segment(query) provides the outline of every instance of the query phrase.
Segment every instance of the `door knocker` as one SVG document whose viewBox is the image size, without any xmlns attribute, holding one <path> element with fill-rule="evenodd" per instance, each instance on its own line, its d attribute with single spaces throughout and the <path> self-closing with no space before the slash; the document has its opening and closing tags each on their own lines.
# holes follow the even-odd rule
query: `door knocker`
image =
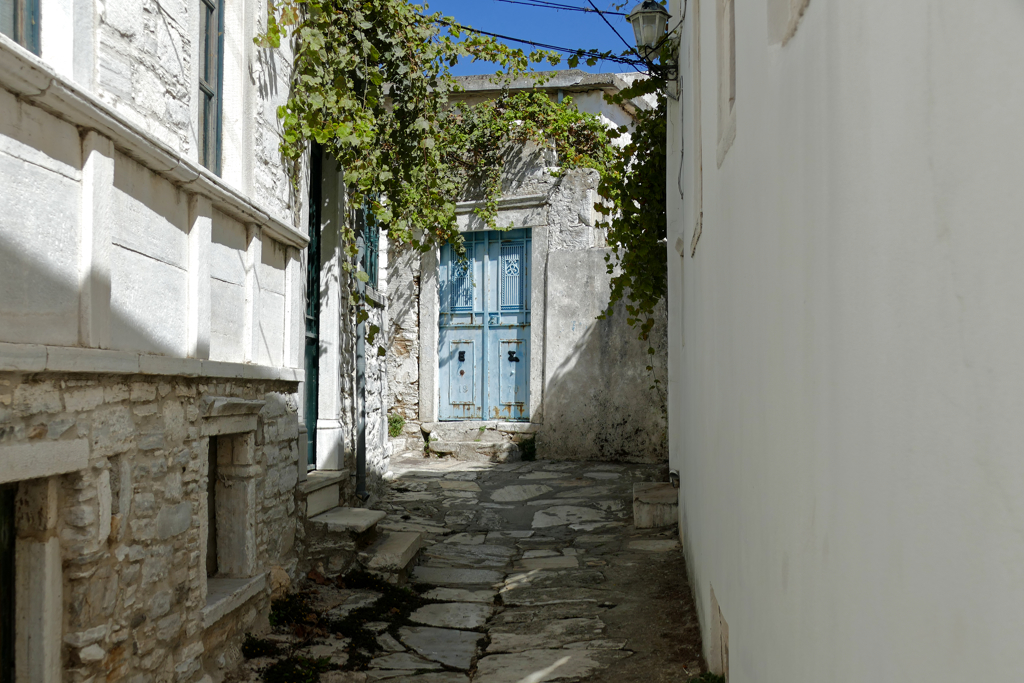
<svg viewBox="0 0 1024 683">
<path fill-rule="evenodd" d="M 458 361 L 460 362 L 464 362 L 465 360 L 465 351 L 459 351 L 458 354 Z"/>
</svg>

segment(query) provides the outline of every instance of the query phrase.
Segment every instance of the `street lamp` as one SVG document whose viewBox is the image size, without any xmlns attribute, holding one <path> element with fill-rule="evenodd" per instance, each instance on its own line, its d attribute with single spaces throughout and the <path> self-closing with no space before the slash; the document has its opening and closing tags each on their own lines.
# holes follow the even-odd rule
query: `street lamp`
<svg viewBox="0 0 1024 683">
<path fill-rule="evenodd" d="M 645 0 L 632 9 L 627 18 L 633 28 L 638 51 L 644 59 L 649 61 L 653 59 L 664 40 L 668 22 L 669 14 L 661 4 L 655 0 Z"/>
<path fill-rule="evenodd" d="M 674 57 L 663 60 L 661 64 L 656 65 L 653 60 L 661 55 L 663 45 L 667 43 L 674 48 L 673 44 L 666 33 L 670 13 L 656 0 L 644 0 L 630 11 L 627 17 L 633 28 L 637 47 L 637 53 L 645 63 L 650 73 L 663 75 L 666 83 L 666 93 L 673 99 L 679 99 L 678 73 Z"/>
</svg>

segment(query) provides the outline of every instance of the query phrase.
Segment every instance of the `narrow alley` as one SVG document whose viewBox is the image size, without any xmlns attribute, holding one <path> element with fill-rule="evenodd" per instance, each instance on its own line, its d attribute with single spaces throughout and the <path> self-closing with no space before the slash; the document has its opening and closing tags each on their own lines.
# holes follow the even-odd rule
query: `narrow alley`
<svg viewBox="0 0 1024 683">
<path fill-rule="evenodd" d="M 380 531 L 421 534 L 425 542 L 417 560 L 409 562 L 407 589 L 397 588 L 358 570 L 334 578 L 315 569 L 289 598 L 275 602 L 272 633 L 263 640 L 248 640 L 243 650 L 247 658 L 238 681 L 306 680 L 300 672 L 318 670 L 322 683 L 359 683 L 366 681 L 437 683 L 539 683 L 543 681 L 676 681 L 702 673 L 700 633 L 686 574 L 675 526 L 637 530 L 633 517 L 633 491 L 635 483 L 664 481 L 664 466 L 553 462 L 488 463 L 407 456 L 393 460 L 393 477 L 385 498 L 375 506 L 387 515 L 376 524 Z"/>
</svg>

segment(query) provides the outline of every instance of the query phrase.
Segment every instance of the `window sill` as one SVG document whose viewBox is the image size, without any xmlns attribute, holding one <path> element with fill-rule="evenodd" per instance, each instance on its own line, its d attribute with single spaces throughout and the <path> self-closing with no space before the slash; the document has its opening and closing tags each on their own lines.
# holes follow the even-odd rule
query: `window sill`
<svg viewBox="0 0 1024 683">
<path fill-rule="evenodd" d="M 250 579 L 207 578 L 207 603 L 202 612 L 203 624 L 204 628 L 209 628 L 256 596 L 264 591 L 266 587 L 266 574 L 262 573 L 255 577 Z"/>
</svg>

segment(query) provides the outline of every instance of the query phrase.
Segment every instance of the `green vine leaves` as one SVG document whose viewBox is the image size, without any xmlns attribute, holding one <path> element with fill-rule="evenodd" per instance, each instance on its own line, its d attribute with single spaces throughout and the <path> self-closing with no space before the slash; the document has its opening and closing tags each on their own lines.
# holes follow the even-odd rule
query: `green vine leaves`
<svg viewBox="0 0 1024 683">
<path fill-rule="evenodd" d="M 666 101 L 662 82 L 650 77 L 606 99 L 615 104 L 647 94 L 657 94 L 657 107 L 636 111 L 634 129 L 618 128 L 620 137 L 629 133 L 631 137 L 602 176 L 598 191 L 600 199 L 596 207 L 604 216 L 601 226 L 607 229 L 607 239 L 614 253 L 606 258 L 611 279 L 611 292 L 609 304 L 601 319 L 611 316 L 618 301 L 624 301 L 628 324 L 637 329 L 639 340 L 648 341 L 656 321 L 655 308 L 667 293 L 667 249 L 664 241 L 667 233 L 666 202 Z M 648 353 L 652 358 L 657 351 L 649 343 Z"/>
<path fill-rule="evenodd" d="M 392 243 L 408 243 L 424 252 L 439 243 L 452 243 L 461 252 L 455 205 L 471 190 L 481 192 L 486 200 L 476 214 L 496 230 L 503 167 L 515 147 L 530 141 L 556 150 L 561 171 L 579 167 L 596 168 L 602 176 L 599 192 L 614 258 L 608 261 L 613 285 L 607 316 L 618 301 L 625 300 L 629 323 L 638 329 L 641 340 L 650 338 L 655 304 L 665 295 L 666 250 L 660 242 L 665 236 L 665 112 L 663 96 L 657 109 L 639 112 L 630 143 L 617 149 L 612 138 L 626 131 L 607 131 L 597 117 L 577 111 L 569 99 L 559 104 L 540 91 L 510 92 L 507 87 L 516 77 L 530 75 L 540 82 L 544 76 L 530 71 L 533 63 L 559 64 L 561 56 L 544 50 L 527 53 L 483 36 L 463 32 L 454 21 L 403 0 L 277 0 L 271 3 L 265 31 L 254 40 L 263 48 L 276 48 L 288 40 L 295 53 L 289 98 L 277 111 L 282 127 L 281 153 L 297 169 L 314 141 L 343 168 L 349 207 L 369 205 Z M 457 103 L 458 85 L 449 69 L 463 59 L 488 61 L 496 65 L 496 79 L 507 88 L 496 98 L 472 105 Z M 366 274 L 358 272 L 355 225 L 341 225 L 347 271 L 365 282 Z M 611 98 L 617 102 L 662 89 L 664 82 L 651 77 Z M 581 51 L 569 58 L 569 66 L 596 62 L 602 53 Z"/>
</svg>

